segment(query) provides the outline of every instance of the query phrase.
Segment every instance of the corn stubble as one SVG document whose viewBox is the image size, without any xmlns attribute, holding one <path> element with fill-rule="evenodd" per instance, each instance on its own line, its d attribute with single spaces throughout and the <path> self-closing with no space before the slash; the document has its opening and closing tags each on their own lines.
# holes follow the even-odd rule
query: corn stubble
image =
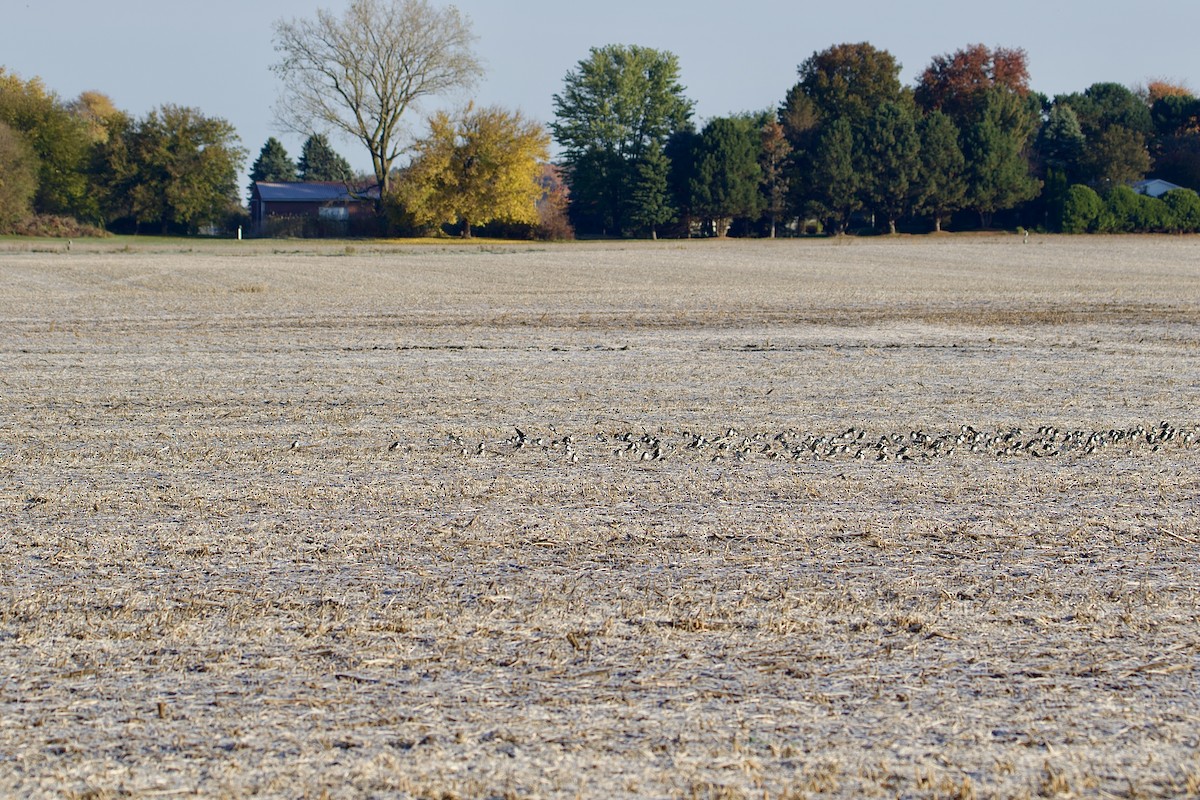
<svg viewBox="0 0 1200 800">
<path fill-rule="evenodd" d="M 69 252 L 0 252 L 0 392 L 0 794 L 39 797 L 285 796 L 518 797 L 1173 797 L 1197 794 L 1200 752 L 1197 415 L 1200 240 L 991 237 L 927 241 L 604 244 L 472 248 L 205 246 L 188 253 L 79 244 Z"/>
</svg>

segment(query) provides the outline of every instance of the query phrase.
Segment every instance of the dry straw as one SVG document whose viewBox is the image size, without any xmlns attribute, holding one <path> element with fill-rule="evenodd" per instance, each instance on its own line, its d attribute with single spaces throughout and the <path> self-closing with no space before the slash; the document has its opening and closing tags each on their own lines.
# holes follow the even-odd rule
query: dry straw
<svg viewBox="0 0 1200 800">
<path fill-rule="evenodd" d="M 301 796 L 306 797 L 1194 797 L 1200 785 L 1197 549 L 1198 244 L 1190 239 L 986 237 L 971 240 L 737 243 L 420 249 L 361 245 L 197 247 L 195 252 L 76 243 L 69 254 L 11 251 L 0 258 L 0 477 L 0 795 L 35 797 Z"/>
</svg>

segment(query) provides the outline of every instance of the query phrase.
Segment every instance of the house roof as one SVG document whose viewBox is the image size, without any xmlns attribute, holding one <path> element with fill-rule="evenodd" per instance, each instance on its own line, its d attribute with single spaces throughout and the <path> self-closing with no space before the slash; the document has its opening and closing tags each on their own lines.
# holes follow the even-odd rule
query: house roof
<svg viewBox="0 0 1200 800">
<path fill-rule="evenodd" d="M 1174 189 L 1183 188 L 1178 185 L 1158 178 L 1135 182 L 1132 186 L 1135 192 L 1157 198 L 1169 191 Z"/>
<path fill-rule="evenodd" d="M 262 201 L 275 203 L 288 202 L 310 203 L 349 202 L 378 198 L 379 194 L 378 187 L 370 187 L 352 192 L 345 183 L 339 181 L 325 182 L 271 182 L 257 181 L 254 185 L 256 194 Z"/>
</svg>

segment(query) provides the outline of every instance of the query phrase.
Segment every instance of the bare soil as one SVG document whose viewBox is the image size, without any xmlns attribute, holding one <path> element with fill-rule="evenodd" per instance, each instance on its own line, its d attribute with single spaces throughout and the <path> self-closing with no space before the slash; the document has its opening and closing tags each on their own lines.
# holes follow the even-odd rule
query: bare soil
<svg viewBox="0 0 1200 800">
<path fill-rule="evenodd" d="M 1200 238 L 992 237 L 886 240 L 445 246 L 266 243 L 0 243 L 0 795 L 18 797 L 802 798 L 1175 797 L 1200 795 Z"/>
</svg>

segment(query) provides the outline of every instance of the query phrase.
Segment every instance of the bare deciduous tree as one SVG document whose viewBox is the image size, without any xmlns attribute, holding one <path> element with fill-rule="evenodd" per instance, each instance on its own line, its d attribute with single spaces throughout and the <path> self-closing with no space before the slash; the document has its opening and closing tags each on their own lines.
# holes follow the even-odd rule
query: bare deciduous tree
<svg viewBox="0 0 1200 800">
<path fill-rule="evenodd" d="M 383 193 L 388 193 L 390 167 L 401 152 L 400 119 L 407 110 L 423 98 L 473 85 L 482 73 L 482 66 L 471 50 L 474 39 L 469 20 L 453 6 L 438 9 L 425 0 L 352 0 L 342 17 L 320 9 L 313 20 L 278 21 L 275 26 L 275 48 L 283 58 L 272 68 L 283 80 L 283 97 L 275 112 L 279 121 L 290 129 L 309 134 L 318 126 L 328 126 L 360 141 L 369 149 L 376 177 Z"/>
</svg>

